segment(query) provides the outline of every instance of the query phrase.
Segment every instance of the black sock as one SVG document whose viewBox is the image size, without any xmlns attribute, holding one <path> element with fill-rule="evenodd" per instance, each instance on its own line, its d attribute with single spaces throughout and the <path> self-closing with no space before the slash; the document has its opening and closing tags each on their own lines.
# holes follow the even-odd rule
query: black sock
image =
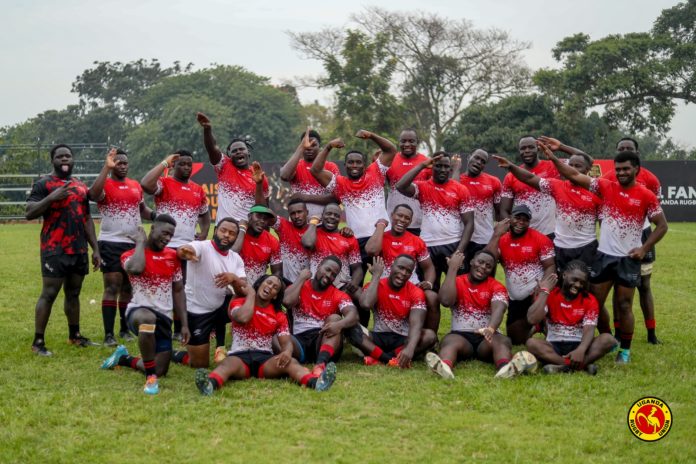
<svg viewBox="0 0 696 464">
<path fill-rule="evenodd" d="M 389 363 L 390 360 L 395 357 L 394 353 L 390 352 L 383 352 L 379 357 L 379 361 L 385 364 Z"/>
<path fill-rule="evenodd" d="M 124 355 L 119 358 L 117 365 L 125 367 L 132 367 L 133 361 L 135 358 L 132 356 L 128 355 Z"/>
<path fill-rule="evenodd" d="M 41 333 L 35 332 L 35 336 L 32 344 L 36 346 L 43 345 L 45 344 L 44 335 L 44 333 Z"/>
<path fill-rule="evenodd" d="M 326 351 L 320 351 L 317 357 L 316 364 L 326 364 L 331 358 L 331 354 Z"/>
<path fill-rule="evenodd" d="M 143 364 L 145 371 L 145 375 L 147 376 L 156 375 L 156 361 L 154 359 L 147 361 L 143 360 Z"/>
<path fill-rule="evenodd" d="M 112 335 L 114 334 L 114 328 L 116 312 L 116 301 L 102 301 L 102 316 L 105 336 Z"/>
<path fill-rule="evenodd" d="M 181 350 L 183 351 L 174 351 L 172 355 L 172 361 L 179 364 L 188 364 L 188 353 L 189 352 Z"/>
<path fill-rule="evenodd" d="M 655 339 L 656 337 L 655 328 L 651 328 L 653 329 L 647 329 L 648 337 L 649 340 Z"/>
<path fill-rule="evenodd" d="M 314 377 L 310 379 L 309 379 L 306 384 L 306 387 L 311 389 L 315 389 L 318 378 L 319 377 Z"/>
<path fill-rule="evenodd" d="M 80 330 L 79 325 L 80 324 L 69 324 L 69 338 L 72 339 L 76 339 L 79 335 Z"/>
</svg>

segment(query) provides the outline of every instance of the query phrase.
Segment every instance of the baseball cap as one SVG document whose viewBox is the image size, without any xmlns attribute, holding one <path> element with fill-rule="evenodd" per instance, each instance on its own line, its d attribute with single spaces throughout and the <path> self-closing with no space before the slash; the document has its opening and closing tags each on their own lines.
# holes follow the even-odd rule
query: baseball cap
<svg viewBox="0 0 696 464">
<path fill-rule="evenodd" d="M 276 216 L 274 212 L 269 208 L 265 206 L 261 205 L 255 205 L 250 208 L 249 213 L 257 213 L 266 214 L 271 216 L 275 218 Z"/>
<path fill-rule="evenodd" d="M 529 219 L 533 218 L 530 210 L 528 206 L 523 204 L 519 204 L 512 209 L 511 215 L 514 216 L 521 214 L 522 214 L 526 215 Z"/>
</svg>

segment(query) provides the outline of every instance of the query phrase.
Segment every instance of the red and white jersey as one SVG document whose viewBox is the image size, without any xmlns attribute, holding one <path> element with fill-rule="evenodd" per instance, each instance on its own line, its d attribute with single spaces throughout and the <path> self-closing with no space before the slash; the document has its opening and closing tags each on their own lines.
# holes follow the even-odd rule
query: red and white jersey
<svg viewBox="0 0 696 464">
<path fill-rule="evenodd" d="M 385 197 L 384 193 L 385 175 L 388 168 L 378 160 L 365 169 L 365 173 L 361 178 L 354 180 L 342 175 L 334 175 L 327 186 L 328 192 L 334 195 L 344 205 L 347 225 L 353 230 L 356 238 L 362 238 L 371 236 L 379 219 L 389 219 L 385 207 Z"/>
<path fill-rule="evenodd" d="M 160 177 L 157 182 L 157 187 L 154 195 L 157 214 L 165 213 L 172 216 L 177 223 L 174 235 L 167 247 L 176 248 L 194 240 L 198 216 L 208 211 L 207 197 L 201 186 L 191 181 L 181 182 L 172 177 Z"/>
<path fill-rule="evenodd" d="M 138 228 L 141 224 L 140 205 L 143 201 L 143 192 L 139 183 L 132 179 L 126 178 L 121 182 L 108 177 L 105 182 L 103 192 L 97 203 L 101 216 L 101 225 L 98 240 L 127 243 L 134 243 L 130 236 L 135 236 Z"/>
<path fill-rule="evenodd" d="M 643 167 L 641 167 L 635 179 L 636 183 L 642 185 L 655 194 L 658 199 L 661 199 L 661 185 L 659 179 L 650 171 Z M 615 171 L 610 171 L 602 177 L 614 182 L 618 182 Z M 644 223 L 644 228 L 650 227 L 650 223 L 647 217 Z"/>
<path fill-rule="evenodd" d="M 303 284 L 298 305 L 292 310 L 293 316 L 293 334 L 299 334 L 314 329 L 322 328 L 326 319 L 333 314 L 342 314 L 347 307 L 353 306 L 353 302 L 349 296 L 332 285 L 323 291 L 314 290 L 310 279 Z"/>
<path fill-rule="evenodd" d="M 142 307 L 150 308 L 171 319 L 173 311 L 173 295 L 172 284 L 183 279 L 180 262 L 172 248 L 165 248 L 161 251 L 157 252 L 145 247 L 145 269 L 140 275 L 128 274 L 133 291 L 133 296 L 127 307 L 127 313 L 135 308 Z M 125 270 L 126 264 L 135 252 L 135 248 L 125 252 L 121 257 L 121 263 Z"/>
<path fill-rule="evenodd" d="M 570 182 L 557 179 L 541 179 L 539 184 L 540 190 L 554 198 L 556 205 L 556 219 L 554 243 L 557 247 L 567 249 L 582 247 L 596 240 L 596 224 L 602 200 L 591 192 Z"/>
<path fill-rule="evenodd" d="M 594 296 L 588 293 L 587 295 L 580 294 L 572 300 L 567 300 L 560 289 L 557 287 L 550 292 L 545 309 L 547 325 L 547 333 L 546 340 L 550 342 L 581 342 L 584 327 L 589 325 L 596 326 L 598 321 L 599 307 L 598 303 Z"/>
<path fill-rule="evenodd" d="M 650 219 L 662 212 L 659 201 L 653 192 L 637 183 L 627 189 L 617 182 L 613 182 L 603 178 L 594 178 L 591 184 L 591 191 L 601 197 L 603 201 L 600 214 L 602 219 L 598 250 L 608 255 L 619 257 L 628 256 L 629 250 L 642 246 L 641 237 L 646 218 Z"/>
<path fill-rule="evenodd" d="M 400 236 L 394 236 L 391 230 L 384 233 L 382 245 L 382 250 L 380 254 L 384 261 L 385 269 L 383 277 L 388 277 L 391 271 L 391 267 L 396 258 L 403 254 L 411 256 L 419 263 L 430 257 L 429 252 L 425 243 L 421 238 L 407 231 Z M 418 277 L 414 269 L 409 281 L 415 284 L 419 283 Z"/>
<path fill-rule="evenodd" d="M 538 282 L 543 276 L 543 270 L 542 261 L 556 256 L 552 241 L 543 234 L 533 229 L 529 228 L 523 236 L 514 238 L 509 231 L 500 238 L 498 250 L 501 262 L 504 268 L 506 279 L 506 286 L 511 300 L 523 300 L 532 294 Z"/>
<path fill-rule="evenodd" d="M 350 265 L 361 263 L 361 259 L 359 245 L 355 237 L 343 237 L 338 231 L 332 232 L 328 232 L 322 227 L 317 227 L 316 236 L 317 236 L 314 250 L 310 254 L 310 270 L 314 276 L 322 260 L 328 256 L 334 255 L 340 259 L 342 263 L 341 271 L 335 279 L 333 284 L 337 287 L 340 287 L 351 280 L 350 273 Z"/>
<path fill-rule="evenodd" d="M 418 153 L 409 158 L 403 156 L 399 151 L 395 156 L 389 168 L 386 172 L 386 178 L 391 188 L 387 200 L 387 211 L 389 215 L 398 204 L 408 204 L 413 210 L 413 217 L 409 228 L 420 228 L 422 223 L 422 214 L 420 204 L 415 198 L 408 197 L 400 193 L 395 187 L 396 183 L 409 171 L 424 161 L 429 159 L 426 155 Z M 432 169 L 428 168 L 421 171 L 413 181 L 423 181 L 432 178 Z"/>
<path fill-rule="evenodd" d="M 295 282 L 301 270 L 309 267 L 309 254 L 302 244 L 301 239 L 308 227 L 307 225 L 299 229 L 294 226 L 291 222 L 284 218 L 278 217 L 276 222 L 273 227 L 279 237 L 281 262 L 283 262 L 283 277 L 291 282 Z"/>
<path fill-rule="evenodd" d="M 423 213 L 423 220 L 421 228 L 421 237 L 428 247 L 450 244 L 461 240 L 463 229 L 461 214 L 473 211 L 469 193 L 466 187 L 459 183 L 450 179 L 443 184 L 437 184 L 432 179 L 425 181 L 418 181 L 413 184 L 416 190 L 414 197 L 418 199 Z"/>
<path fill-rule="evenodd" d="M 493 301 L 499 301 L 508 307 L 508 294 L 504 286 L 492 277 L 488 277 L 485 281 L 478 283 L 472 283 L 468 274 L 457 276 L 455 283 L 457 297 L 456 304 L 452 308 L 451 331 L 474 332 L 480 329 L 489 327 L 492 313 L 491 305 Z"/>
<path fill-rule="evenodd" d="M 325 195 L 330 193 L 327 188 L 322 186 L 310 172 L 313 163 L 300 159 L 297 166 L 294 177 L 290 181 L 290 186 L 291 194 Z M 321 217 L 324 206 L 312 203 L 305 203 L 310 217 L 315 216 Z M 337 165 L 328 160 L 325 164 L 324 169 L 331 172 L 335 176 L 341 175 Z"/>
<path fill-rule="evenodd" d="M 513 207 L 522 204 L 527 205 L 532 213 L 532 217 L 530 223 L 530 227 L 535 229 L 545 235 L 553 233 L 555 229 L 555 202 L 551 196 L 525 184 L 514 177 L 512 173 L 508 173 L 503 180 L 503 186 L 502 197 L 513 199 Z M 521 166 L 541 178 L 551 178 L 560 179 L 560 176 L 555 166 L 551 161 L 541 159 L 535 168 L 528 169 L 524 166 Z"/>
<path fill-rule="evenodd" d="M 221 219 L 227 217 L 231 217 L 239 221 L 243 220 L 247 220 L 249 211 L 255 203 L 255 193 L 256 185 L 252 177 L 251 168 L 242 169 L 237 168 L 228 156 L 223 155 L 219 163 L 213 166 L 218 177 L 218 207 L 216 217 L 216 224 Z M 270 194 L 267 179 L 263 179 L 263 195 L 267 198 Z"/>
<path fill-rule="evenodd" d="M 411 282 L 406 282 L 404 286 L 399 290 L 393 289 L 389 284 L 388 278 L 381 278 L 378 287 L 378 295 L 376 305 L 372 308 L 374 315 L 374 332 L 391 332 L 404 336 L 408 336 L 409 326 L 409 318 L 411 310 L 418 311 L 426 311 L 425 298 L 424 292 Z M 364 291 L 366 291 L 369 283 L 364 286 Z"/>
<path fill-rule="evenodd" d="M 220 288 L 215 285 L 215 276 L 221 273 L 232 273 L 241 278 L 246 277 L 243 261 L 237 253 L 231 250 L 225 251 L 219 250 L 213 240 L 195 241 L 188 244 L 195 249 L 198 261 L 187 261 L 187 277 L 185 285 L 185 289 L 187 304 L 187 312 L 195 314 L 205 314 L 213 312 L 223 304 L 225 298 L 230 292 L 226 287 Z"/>
<path fill-rule="evenodd" d="M 483 172 L 475 177 L 470 177 L 465 173 L 460 176 L 460 181 L 467 189 L 470 195 L 470 201 L 474 211 L 474 230 L 471 239 L 472 242 L 479 244 L 487 244 L 490 240 L 493 234 L 493 228 L 495 217 L 495 212 L 494 205 L 499 205 L 501 201 L 502 184 L 498 178 L 489 174 Z"/>
<path fill-rule="evenodd" d="M 228 354 L 232 355 L 239 352 L 254 350 L 264 351 L 272 354 L 272 339 L 274 335 L 280 336 L 289 335 L 288 321 L 285 314 L 281 311 L 277 312 L 271 304 L 266 307 L 255 306 L 252 318 L 248 323 L 242 324 L 235 322 L 232 316 L 245 302 L 246 298 L 238 298 L 230 301 L 229 312 L 231 322 L 232 345 Z"/>
<path fill-rule="evenodd" d="M 244 263 L 245 270 L 249 284 L 253 285 L 257 279 L 266 274 L 267 266 L 282 263 L 280 252 L 280 246 L 278 240 L 264 229 L 258 237 L 253 237 L 248 231 L 245 235 L 241 249 L 239 253 Z"/>
</svg>

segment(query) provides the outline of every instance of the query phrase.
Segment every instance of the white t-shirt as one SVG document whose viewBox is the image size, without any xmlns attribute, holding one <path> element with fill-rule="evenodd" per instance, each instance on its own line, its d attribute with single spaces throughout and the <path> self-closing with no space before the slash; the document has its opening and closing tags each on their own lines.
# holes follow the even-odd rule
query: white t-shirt
<svg viewBox="0 0 696 464">
<path fill-rule="evenodd" d="M 220 288 L 216 287 L 214 280 L 216 274 L 230 272 L 241 278 L 246 277 L 243 261 L 237 253 L 231 250 L 224 254 L 217 250 L 212 240 L 206 241 L 194 241 L 188 244 L 193 247 L 199 260 L 198 262 L 188 261 L 187 266 L 187 275 L 185 289 L 187 304 L 187 311 L 194 314 L 204 314 L 212 312 L 221 306 L 229 291 L 226 287 Z"/>
</svg>

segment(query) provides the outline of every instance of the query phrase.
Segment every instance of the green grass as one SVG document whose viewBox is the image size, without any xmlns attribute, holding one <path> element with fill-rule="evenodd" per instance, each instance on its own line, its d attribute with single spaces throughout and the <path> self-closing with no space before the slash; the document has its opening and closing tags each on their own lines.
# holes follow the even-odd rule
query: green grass
<svg viewBox="0 0 696 464">
<path fill-rule="evenodd" d="M 161 395 L 147 398 L 142 392 L 144 377 L 130 370 L 99 371 L 100 362 L 112 351 L 106 348 L 80 349 L 66 345 L 67 329 L 60 297 L 56 304 L 46 333 L 47 345 L 56 353 L 52 359 L 38 358 L 29 351 L 33 333 L 33 309 L 40 290 L 38 243 L 39 225 L 0 225 L 0 328 L 0 462 L 136 462 L 156 459 L 166 462 L 465 462 L 694 462 L 696 423 L 694 345 L 696 334 L 692 305 L 696 295 L 696 255 L 693 251 L 696 224 L 673 224 L 667 237 L 659 245 L 653 285 L 657 306 L 658 334 L 666 343 L 657 347 L 648 345 L 636 297 L 636 335 L 631 366 L 615 367 L 609 357 L 600 361 L 600 373 L 593 378 L 581 373 L 554 377 L 539 375 L 495 382 L 492 367 L 478 362 L 459 364 L 454 381 L 445 382 L 430 373 L 421 361 L 408 371 L 361 366 L 353 354 L 345 353 L 334 388 L 324 395 L 302 389 L 288 381 L 248 381 L 229 384 L 213 398 L 200 398 L 193 382 L 193 370 L 175 365 L 161 382 Z M 648 395 L 660 397 L 671 406 L 675 423 L 667 437 L 656 443 L 643 443 L 631 435 L 625 421 L 631 402 Z M 103 337 L 99 303 L 101 296 L 101 275 L 89 274 L 82 292 L 82 333 L 100 341 Z M 444 311 L 440 334 L 448 331 L 449 315 Z M 135 342 L 128 349 L 138 352 Z"/>
</svg>

